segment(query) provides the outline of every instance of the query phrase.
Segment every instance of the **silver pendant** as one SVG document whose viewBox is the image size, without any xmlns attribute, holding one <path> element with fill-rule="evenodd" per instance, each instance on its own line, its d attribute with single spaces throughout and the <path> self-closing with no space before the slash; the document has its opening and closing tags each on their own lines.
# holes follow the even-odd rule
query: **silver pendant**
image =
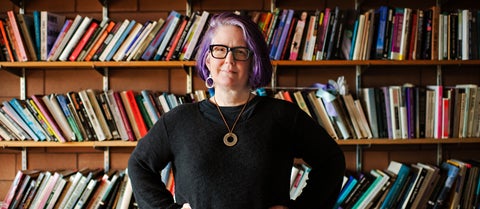
<svg viewBox="0 0 480 209">
<path fill-rule="evenodd" d="M 226 134 L 225 135 L 223 139 L 223 141 L 226 146 L 230 147 L 234 146 L 238 142 L 238 138 L 237 138 L 236 134 L 235 134 L 231 132 L 230 132 Z"/>
</svg>

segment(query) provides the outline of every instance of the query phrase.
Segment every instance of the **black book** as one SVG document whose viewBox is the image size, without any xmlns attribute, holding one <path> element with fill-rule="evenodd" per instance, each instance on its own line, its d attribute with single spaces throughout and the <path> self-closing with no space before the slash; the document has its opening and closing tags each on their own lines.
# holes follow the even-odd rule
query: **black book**
<svg viewBox="0 0 480 209">
<path fill-rule="evenodd" d="M 345 200 L 341 205 L 340 207 L 343 209 L 348 209 L 352 208 L 359 199 L 372 183 L 375 179 L 375 177 L 369 173 L 365 173 L 361 174 L 360 179 L 356 186 L 352 189 L 351 193 L 347 196 Z"/>
<path fill-rule="evenodd" d="M 424 26 L 426 29 L 424 34 L 423 37 L 424 42 L 422 48 L 422 59 L 428 60 L 432 58 L 432 34 L 432 30 L 433 24 L 432 26 L 433 16 L 433 10 L 431 9 L 429 9 L 425 11 L 424 16 Z"/>
<path fill-rule="evenodd" d="M 201 13 L 198 11 L 195 12 L 191 14 L 193 15 L 190 16 L 186 26 L 185 27 L 175 48 L 171 58 L 169 59 L 172 60 L 178 60 L 181 50 L 182 49 L 187 35 L 191 27 L 196 20 L 197 17 L 201 16 Z"/>
</svg>

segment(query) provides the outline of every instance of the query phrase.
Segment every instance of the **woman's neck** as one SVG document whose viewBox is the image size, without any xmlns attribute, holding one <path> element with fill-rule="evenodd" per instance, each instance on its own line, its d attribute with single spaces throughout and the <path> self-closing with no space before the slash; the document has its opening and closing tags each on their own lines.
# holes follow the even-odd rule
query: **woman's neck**
<svg viewBox="0 0 480 209">
<path fill-rule="evenodd" d="M 210 100 L 220 106 L 237 106 L 245 104 L 249 99 L 253 98 L 253 97 L 250 92 L 251 91 L 232 92 L 216 91 L 214 97 L 216 97 Z"/>
</svg>

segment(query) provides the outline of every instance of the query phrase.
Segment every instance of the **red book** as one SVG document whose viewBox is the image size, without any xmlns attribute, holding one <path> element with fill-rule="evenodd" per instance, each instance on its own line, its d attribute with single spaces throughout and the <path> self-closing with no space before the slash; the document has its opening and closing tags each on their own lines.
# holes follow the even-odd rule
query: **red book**
<svg viewBox="0 0 480 209">
<path fill-rule="evenodd" d="M 172 40 L 172 43 L 170 47 L 167 55 L 165 59 L 167 61 L 169 61 L 173 55 L 175 51 L 175 49 L 184 30 L 190 18 L 186 17 L 184 18 L 183 18 L 182 22 L 175 35 Z"/>
<path fill-rule="evenodd" d="M 47 122 L 52 129 L 54 133 L 54 135 L 60 143 L 61 142 L 65 142 L 67 141 L 62 134 L 59 127 L 48 110 L 42 99 L 42 96 L 40 95 L 32 95 L 31 97 L 33 101 L 38 108 L 42 115 L 47 121 Z"/>
<path fill-rule="evenodd" d="M 130 106 L 130 109 L 134 120 L 136 124 L 136 127 L 138 130 L 137 140 L 144 136 L 148 131 L 147 128 L 146 124 L 143 118 L 138 105 L 135 98 L 135 92 L 132 90 L 127 90 L 123 92 L 125 93 L 126 101 L 130 104 L 125 106 Z"/>
<path fill-rule="evenodd" d="M 70 61 L 75 61 L 82 50 L 85 46 L 85 45 L 89 40 L 93 34 L 96 29 L 99 25 L 97 21 L 92 21 L 85 33 L 78 43 L 74 50 L 71 54 L 69 58 Z"/>
<path fill-rule="evenodd" d="M 84 60 L 86 61 L 90 61 L 96 52 L 100 47 L 110 32 L 116 24 L 116 22 L 112 21 L 106 26 L 106 30 L 101 34 L 100 35 L 99 39 L 95 42 L 93 47 L 92 48 L 88 53 Z"/>
<path fill-rule="evenodd" d="M 113 91 L 113 95 L 117 104 L 120 114 L 122 118 L 122 121 L 125 127 L 129 140 L 130 141 L 135 141 L 135 136 L 130 123 L 128 119 L 128 115 L 127 114 L 121 98 L 120 93 L 115 91 L 114 93 Z"/>
<path fill-rule="evenodd" d="M 13 62 L 15 61 L 15 57 L 13 55 L 8 38 L 8 36 L 5 28 L 6 26 L 7 25 L 3 22 L 5 21 L 0 20 L 0 45 L 5 45 L 8 55 L 10 61 Z"/>
</svg>

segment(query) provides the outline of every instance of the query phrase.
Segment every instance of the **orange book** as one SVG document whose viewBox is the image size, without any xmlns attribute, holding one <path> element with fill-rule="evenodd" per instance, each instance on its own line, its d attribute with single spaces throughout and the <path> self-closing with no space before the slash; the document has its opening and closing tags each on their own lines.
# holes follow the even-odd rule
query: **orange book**
<svg viewBox="0 0 480 209">
<path fill-rule="evenodd" d="M 90 61 L 100 46 L 101 46 L 105 39 L 108 35 L 111 30 L 112 30 L 116 23 L 113 21 L 112 21 L 106 26 L 106 30 L 102 33 L 97 41 L 89 52 L 85 58 L 85 61 Z"/>
<path fill-rule="evenodd" d="M 15 58 L 12 52 L 8 38 L 8 36 L 6 30 L 6 26 L 4 22 L 5 21 L 0 20 L 0 42 L 4 44 L 6 48 L 8 55 L 10 61 L 14 62 L 15 60 Z"/>
</svg>

